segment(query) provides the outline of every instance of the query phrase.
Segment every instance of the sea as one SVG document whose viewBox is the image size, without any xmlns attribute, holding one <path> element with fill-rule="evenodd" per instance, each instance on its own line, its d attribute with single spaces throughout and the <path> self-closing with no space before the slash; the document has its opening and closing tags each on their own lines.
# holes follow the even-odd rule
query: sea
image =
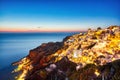
<svg viewBox="0 0 120 80">
<path fill-rule="evenodd" d="M 14 75 L 14 73 L 10 73 L 17 67 L 15 66 L 10 65 L 14 62 L 18 61 L 29 54 L 29 50 L 36 48 L 36 47 L 41 45 L 42 43 L 55 42 L 60 42 L 67 36 L 69 36 L 80 32 L 46 32 L 48 33 L 42 32 L 44 33 L 0 33 L 0 80 L 14 80 L 15 73 Z"/>
</svg>

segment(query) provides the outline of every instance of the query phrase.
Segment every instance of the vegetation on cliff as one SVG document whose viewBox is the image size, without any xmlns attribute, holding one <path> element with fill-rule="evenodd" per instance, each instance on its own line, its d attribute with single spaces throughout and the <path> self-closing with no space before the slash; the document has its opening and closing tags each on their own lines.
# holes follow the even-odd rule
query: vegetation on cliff
<svg viewBox="0 0 120 80">
<path fill-rule="evenodd" d="M 45 43 L 38 47 L 30 51 L 29 55 L 17 62 L 12 65 L 18 65 L 18 67 L 12 72 L 20 72 L 20 74 L 14 78 L 18 79 L 16 80 L 120 80 L 120 35 L 120 26 L 111 26 L 106 29 L 103 29 L 99 28 L 96 30 L 95 30 L 87 29 L 89 30 L 85 33 L 81 33 L 70 36 L 65 38 L 62 42 L 58 42 L 54 43 L 53 42 L 47 43 Z"/>
</svg>

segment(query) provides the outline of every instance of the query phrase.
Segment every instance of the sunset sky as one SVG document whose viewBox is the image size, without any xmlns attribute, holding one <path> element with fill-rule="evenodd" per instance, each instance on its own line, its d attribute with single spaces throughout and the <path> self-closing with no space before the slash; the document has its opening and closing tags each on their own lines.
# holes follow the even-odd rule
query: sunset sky
<svg viewBox="0 0 120 80">
<path fill-rule="evenodd" d="M 87 28 L 92 28 L 94 29 L 98 27 L 100 27 L 105 28 L 106 26 L 113 25 L 120 25 L 120 0 L 0 0 L 0 32 L 40 32 L 63 31 L 83 31 L 89 29 Z"/>
</svg>

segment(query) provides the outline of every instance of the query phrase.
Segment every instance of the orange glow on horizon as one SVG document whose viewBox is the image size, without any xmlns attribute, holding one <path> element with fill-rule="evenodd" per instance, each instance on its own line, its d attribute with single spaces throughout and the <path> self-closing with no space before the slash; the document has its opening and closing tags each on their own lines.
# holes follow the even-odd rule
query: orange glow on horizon
<svg viewBox="0 0 120 80">
<path fill-rule="evenodd" d="M 86 30 L 72 29 L 67 29 L 69 30 L 63 29 L 35 29 L 31 30 L 27 28 L 0 28 L 0 32 L 85 32 Z"/>
</svg>

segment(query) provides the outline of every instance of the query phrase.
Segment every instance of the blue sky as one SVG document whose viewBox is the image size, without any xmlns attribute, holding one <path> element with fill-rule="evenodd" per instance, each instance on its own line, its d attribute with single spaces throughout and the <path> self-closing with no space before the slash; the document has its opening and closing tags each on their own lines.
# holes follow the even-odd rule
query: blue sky
<svg viewBox="0 0 120 80">
<path fill-rule="evenodd" d="M 95 28 L 100 26 L 104 28 L 105 27 L 111 25 L 120 25 L 120 0 L 0 0 L 0 29 L 4 31 L 16 31 L 20 30 L 27 31 L 68 31 L 85 30 L 88 28 Z"/>
</svg>

